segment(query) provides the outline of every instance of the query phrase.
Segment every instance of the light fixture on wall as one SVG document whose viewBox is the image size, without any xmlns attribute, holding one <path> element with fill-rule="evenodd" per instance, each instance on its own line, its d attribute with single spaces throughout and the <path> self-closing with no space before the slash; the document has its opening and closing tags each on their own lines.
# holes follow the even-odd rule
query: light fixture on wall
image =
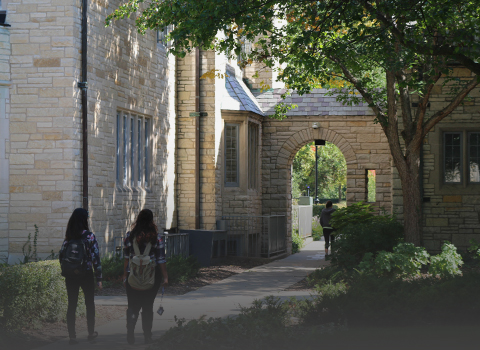
<svg viewBox="0 0 480 350">
<path fill-rule="evenodd" d="M 319 123 L 317 122 L 313 122 L 312 127 L 314 129 L 318 129 L 319 127 Z"/>
</svg>

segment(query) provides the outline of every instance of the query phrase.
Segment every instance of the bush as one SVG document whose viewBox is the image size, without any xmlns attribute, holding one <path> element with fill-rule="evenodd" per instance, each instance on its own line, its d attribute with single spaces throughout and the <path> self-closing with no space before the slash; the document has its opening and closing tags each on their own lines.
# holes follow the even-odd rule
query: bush
<svg viewBox="0 0 480 350">
<path fill-rule="evenodd" d="M 241 313 L 236 317 L 192 320 L 188 322 L 184 319 L 176 319 L 177 326 L 170 328 L 151 348 L 166 349 L 198 350 L 222 348 L 233 349 L 285 349 L 284 344 L 291 332 L 285 327 L 285 322 L 287 311 L 285 304 L 280 302 L 279 298 L 268 297 L 263 300 L 255 301 L 252 307 L 246 308 L 241 308 Z"/>
<path fill-rule="evenodd" d="M 416 247 L 411 243 L 400 243 L 393 248 L 393 252 L 380 251 L 374 259 L 373 253 L 367 253 L 359 265 L 360 270 L 367 272 L 374 272 L 378 275 L 403 276 L 408 277 L 420 274 L 421 267 L 428 264 L 430 256 L 423 247 Z"/>
<path fill-rule="evenodd" d="M 42 261 L 4 267 L 0 267 L 0 311 L 3 315 L 3 327 L 10 329 L 17 329 L 27 326 L 34 326 L 43 321 L 53 322 L 58 320 L 65 319 L 67 306 L 67 296 L 64 279 L 61 275 L 60 265 L 58 261 Z M 84 314 L 85 310 L 83 296 L 79 296 L 78 314 Z"/>
<path fill-rule="evenodd" d="M 298 252 L 303 248 L 305 243 L 303 239 L 298 233 L 294 232 L 293 234 L 292 232 L 292 254 L 294 254 Z"/>
<path fill-rule="evenodd" d="M 110 254 L 112 255 L 107 255 L 101 258 L 102 274 L 104 287 L 107 287 L 112 284 L 123 284 L 124 262 L 125 260 L 121 254 Z"/>
<path fill-rule="evenodd" d="M 389 252 L 393 251 L 393 247 L 403 240 L 403 226 L 390 216 L 371 216 L 368 222 L 364 222 L 353 225 L 344 226 L 340 232 L 335 235 L 335 241 L 332 245 L 332 251 L 333 253 L 331 263 L 343 268 L 352 269 L 356 267 L 363 259 L 366 253 L 370 253 L 375 254 L 379 251 L 383 250 Z"/>
<path fill-rule="evenodd" d="M 170 283 L 177 282 L 184 282 L 191 278 L 197 276 L 200 268 L 200 264 L 195 256 L 189 256 L 187 259 L 182 256 L 178 255 L 172 257 L 167 260 L 167 271 Z"/>
<path fill-rule="evenodd" d="M 366 253 L 363 259 L 359 265 L 359 268 L 362 272 L 394 277 L 411 277 L 415 275 L 419 275 L 422 267 L 429 265 L 428 272 L 434 276 L 439 276 L 443 278 L 450 277 L 461 274 L 460 268 L 463 264 L 462 258 L 456 251 L 456 247 L 448 242 L 445 242 L 442 246 L 442 253 L 434 256 L 430 256 L 423 247 L 416 247 L 411 243 L 401 243 L 393 248 L 393 252 L 379 251 L 375 258 L 373 253 Z"/>
<path fill-rule="evenodd" d="M 323 229 L 320 224 L 319 221 L 319 217 L 314 217 L 312 223 L 312 237 L 314 241 L 320 241 L 323 235 Z"/>
<path fill-rule="evenodd" d="M 357 279 L 349 283 L 348 288 L 342 290 L 341 284 L 335 289 L 330 286 L 324 289 L 324 293 L 330 290 L 330 294 L 320 296 L 309 310 L 303 315 L 303 320 L 309 324 L 333 322 L 338 323 L 347 323 L 353 326 L 359 325 L 364 326 L 370 325 L 379 326 L 435 324 L 478 324 L 478 317 L 480 313 L 480 300 L 477 295 L 480 287 L 480 273 L 469 272 L 463 275 L 445 279 L 439 279 L 434 277 L 404 281 L 405 280 L 367 275 L 358 275 Z"/>
<path fill-rule="evenodd" d="M 461 256 L 457 252 L 457 248 L 452 244 L 448 242 L 445 242 L 442 247 L 442 253 L 431 257 L 429 271 L 433 276 L 447 277 L 461 274 L 460 267 L 463 263 Z"/>
<path fill-rule="evenodd" d="M 330 225 L 336 229 L 338 233 L 344 233 L 346 226 L 355 226 L 359 224 L 368 223 L 375 217 L 373 213 L 374 211 L 373 207 L 369 204 L 365 204 L 362 202 L 358 202 L 346 207 L 337 210 L 333 213 L 330 221 Z"/>
</svg>

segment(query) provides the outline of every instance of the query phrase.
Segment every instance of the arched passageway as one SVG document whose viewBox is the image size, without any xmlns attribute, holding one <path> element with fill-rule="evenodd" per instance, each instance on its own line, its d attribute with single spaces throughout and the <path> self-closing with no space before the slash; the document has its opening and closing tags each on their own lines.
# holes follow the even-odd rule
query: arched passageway
<svg viewBox="0 0 480 350">
<path fill-rule="evenodd" d="M 317 139 L 321 139 L 332 143 L 339 148 L 345 158 L 347 165 L 347 205 L 353 203 L 367 200 L 367 176 L 368 170 L 375 170 L 376 175 L 376 192 L 375 205 L 390 210 L 392 205 L 391 194 L 392 185 L 390 157 L 388 145 L 385 141 L 381 128 L 372 122 L 364 116 L 357 116 L 343 117 L 332 116 L 321 118 L 330 120 L 317 123 L 318 128 L 312 128 L 313 120 L 309 120 L 304 117 L 298 120 L 292 119 L 281 121 L 273 120 L 265 121 L 263 140 L 262 175 L 263 198 L 262 205 L 264 215 L 286 215 L 288 241 L 287 248 L 291 249 L 292 208 L 291 179 L 291 165 L 296 154 L 304 145 Z"/>
</svg>

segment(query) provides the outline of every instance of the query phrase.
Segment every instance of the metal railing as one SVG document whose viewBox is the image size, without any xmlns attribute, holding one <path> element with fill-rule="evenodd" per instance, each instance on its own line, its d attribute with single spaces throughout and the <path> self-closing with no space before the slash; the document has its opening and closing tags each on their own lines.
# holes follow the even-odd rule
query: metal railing
<svg viewBox="0 0 480 350">
<path fill-rule="evenodd" d="M 166 232 L 160 235 L 165 238 L 165 253 L 167 259 L 173 256 L 181 255 L 186 259 L 189 255 L 189 233 L 166 233 Z M 119 254 L 123 254 L 123 247 L 124 237 L 118 236 L 114 238 L 115 253 Z"/>
<path fill-rule="evenodd" d="M 227 254 L 235 256 L 256 257 L 265 256 L 269 257 L 276 254 L 286 251 L 286 220 L 284 215 L 273 215 L 269 216 L 224 216 L 221 218 L 227 222 L 226 228 L 228 237 L 227 246 Z"/>
<path fill-rule="evenodd" d="M 179 255 L 185 258 L 189 256 L 189 233 L 164 233 L 163 236 L 165 239 L 165 250 L 167 259 L 173 256 L 177 256 Z"/>
</svg>

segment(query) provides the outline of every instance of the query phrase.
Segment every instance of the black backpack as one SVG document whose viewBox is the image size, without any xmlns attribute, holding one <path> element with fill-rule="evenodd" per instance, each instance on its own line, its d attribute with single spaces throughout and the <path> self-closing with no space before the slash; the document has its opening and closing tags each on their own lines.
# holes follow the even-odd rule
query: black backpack
<svg viewBox="0 0 480 350">
<path fill-rule="evenodd" d="M 86 275 L 87 259 L 87 254 L 86 249 L 84 243 L 82 239 L 73 239 L 68 242 L 65 249 L 61 263 L 62 276 L 67 277 L 82 277 Z"/>
</svg>

